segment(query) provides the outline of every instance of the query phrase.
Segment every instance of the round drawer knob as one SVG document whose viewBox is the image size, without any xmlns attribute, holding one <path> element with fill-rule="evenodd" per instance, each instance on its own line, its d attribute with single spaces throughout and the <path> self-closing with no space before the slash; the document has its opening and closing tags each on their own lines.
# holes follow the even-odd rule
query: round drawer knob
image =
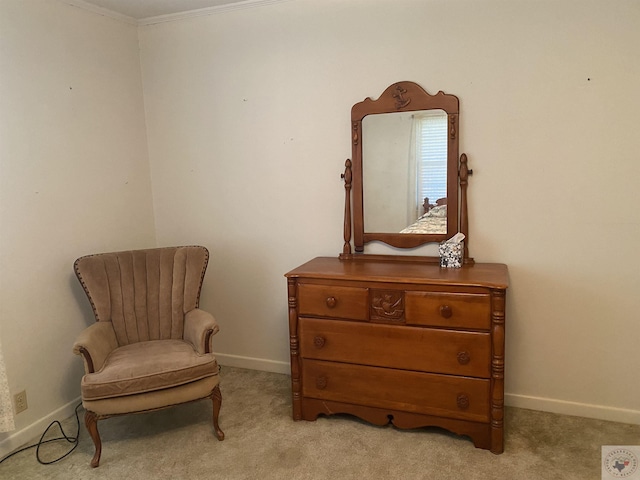
<svg viewBox="0 0 640 480">
<path fill-rule="evenodd" d="M 452 315 L 452 308 L 448 305 L 444 305 L 440 306 L 440 315 L 444 318 L 450 318 Z"/>
<path fill-rule="evenodd" d="M 313 342 L 315 347 L 318 348 L 322 348 L 325 344 L 325 338 L 321 336 L 315 336 Z"/>
<path fill-rule="evenodd" d="M 457 404 L 458 408 L 464 410 L 468 409 L 470 403 L 469 398 L 467 394 L 462 393 L 457 395 Z"/>
<path fill-rule="evenodd" d="M 332 296 L 331 296 L 326 299 L 326 304 L 329 308 L 333 308 L 336 306 L 337 302 L 336 298 Z"/>
<path fill-rule="evenodd" d="M 465 351 L 462 351 L 457 354 L 457 359 L 459 364 L 464 365 L 468 364 L 470 361 L 470 357 L 469 353 Z"/>
<path fill-rule="evenodd" d="M 326 388 L 328 380 L 326 376 L 320 376 L 316 378 L 316 387 L 321 390 Z"/>
</svg>

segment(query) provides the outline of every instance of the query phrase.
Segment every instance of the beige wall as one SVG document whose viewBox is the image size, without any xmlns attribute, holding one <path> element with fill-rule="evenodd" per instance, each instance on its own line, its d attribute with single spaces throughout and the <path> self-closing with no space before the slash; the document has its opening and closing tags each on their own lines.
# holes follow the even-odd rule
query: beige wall
<svg viewBox="0 0 640 480">
<path fill-rule="evenodd" d="M 51 419 L 69 414 L 79 392 L 82 363 L 69 352 L 74 337 L 92 318 L 70 269 L 74 258 L 88 252 L 171 244 L 200 243 L 210 247 L 212 258 L 203 291 L 203 306 L 216 314 L 222 329 L 215 344 L 223 363 L 284 372 L 288 370 L 288 336 L 284 272 L 317 255 L 337 255 L 342 247 L 343 186 L 339 176 L 350 152 L 349 111 L 353 103 L 378 95 L 392 82 L 413 79 L 433 94 L 439 89 L 459 96 L 461 103 L 461 151 L 468 153 L 475 173 L 470 186 L 472 253 L 478 261 L 507 262 L 511 273 L 507 318 L 507 404 L 640 423 L 640 385 L 637 381 L 640 296 L 638 188 L 640 139 L 635 131 L 640 103 L 640 68 L 635 47 L 640 43 L 640 5 L 637 1 L 505 0 L 295 0 L 138 28 L 50 0 L 1 0 L 0 115 L 0 336 L 13 392 L 27 388 L 30 409 L 17 417 L 18 434 L 0 436 L 0 452 L 41 432 Z"/>
<path fill-rule="evenodd" d="M 339 175 L 350 152 L 349 115 L 351 106 L 368 96 L 375 97 L 396 80 L 414 80 L 432 93 L 442 90 L 458 95 L 461 103 L 461 151 L 468 153 L 474 173 L 470 186 L 472 251 L 477 260 L 508 263 L 512 284 L 508 295 L 506 392 L 508 404 L 640 423 L 640 383 L 633 380 L 640 360 L 640 294 L 638 190 L 640 138 L 635 130 L 640 103 L 640 63 L 636 52 L 640 41 L 640 5 L 637 1 L 359 0 L 300 0 L 139 28 L 157 234 L 160 244 L 203 242 L 213 251 L 203 295 L 203 305 L 215 313 L 222 327 L 215 344 L 224 362 L 287 372 L 288 340 L 284 272 L 317 255 L 337 255 L 342 245 L 343 188 Z"/>
<path fill-rule="evenodd" d="M 73 413 L 79 394 L 82 360 L 70 353 L 75 336 L 92 321 L 91 310 L 72 271 L 72 263 L 79 255 L 114 249 L 155 246 L 155 241 L 136 27 L 49 0 L 0 0 L 0 327 L 0 338 L 12 394 L 26 388 L 29 410 L 16 416 L 16 432 L 0 435 L 0 456 L 42 432 L 52 419 L 61 419 Z"/>
</svg>

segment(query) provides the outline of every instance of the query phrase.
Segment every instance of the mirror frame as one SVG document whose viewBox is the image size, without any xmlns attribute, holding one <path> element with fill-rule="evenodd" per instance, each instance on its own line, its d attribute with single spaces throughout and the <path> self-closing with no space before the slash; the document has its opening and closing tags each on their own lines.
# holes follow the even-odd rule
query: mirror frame
<svg viewBox="0 0 640 480">
<path fill-rule="evenodd" d="M 380 241 L 397 248 L 413 248 L 428 243 L 444 241 L 463 230 L 459 222 L 461 217 L 466 224 L 466 191 L 462 202 L 464 211 L 459 213 L 459 171 L 458 167 L 459 135 L 459 101 L 456 96 L 439 91 L 436 95 L 431 95 L 414 82 L 404 81 L 391 84 L 376 101 L 369 97 L 353 106 L 351 113 L 353 167 L 351 172 L 351 163 L 347 161 L 344 177 L 348 203 L 352 179 L 353 193 L 353 211 L 354 247 L 356 252 L 363 252 L 365 244 L 372 241 Z M 401 112 L 443 109 L 448 115 L 447 184 L 447 234 L 406 234 L 386 232 L 365 232 L 364 217 L 362 141 L 362 121 L 367 115 Z M 351 224 L 349 205 L 345 204 L 345 247 L 342 254 L 350 254 L 350 244 L 347 248 L 348 239 L 347 223 Z M 465 259 L 468 255 L 467 242 L 465 242 Z M 466 171 L 466 156 L 463 156 Z"/>
</svg>

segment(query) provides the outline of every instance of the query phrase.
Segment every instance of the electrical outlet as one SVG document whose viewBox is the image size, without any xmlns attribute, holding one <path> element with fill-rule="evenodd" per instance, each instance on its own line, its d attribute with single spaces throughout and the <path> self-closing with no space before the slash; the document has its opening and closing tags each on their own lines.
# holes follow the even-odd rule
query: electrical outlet
<svg viewBox="0 0 640 480">
<path fill-rule="evenodd" d="M 14 395 L 15 413 L 18 414 L 28 409 L 26 389 Z"/>
</svg>

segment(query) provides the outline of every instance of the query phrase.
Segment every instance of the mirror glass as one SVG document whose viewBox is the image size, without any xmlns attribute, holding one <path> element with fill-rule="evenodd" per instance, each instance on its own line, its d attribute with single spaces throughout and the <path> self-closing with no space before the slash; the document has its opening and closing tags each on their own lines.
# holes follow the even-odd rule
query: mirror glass
<svg viewBox="0 0 640 480">
<path fill-rule="evenodd" d="M 362 154 L 366 161 L 362 164 L 364 229 L 368 232 L 389 232 L 405 234 L 447 234 L 447 137 L 448 115 L 443 109 L 387 113 L 365 116 L 362 121 Z"/>
</svg>

